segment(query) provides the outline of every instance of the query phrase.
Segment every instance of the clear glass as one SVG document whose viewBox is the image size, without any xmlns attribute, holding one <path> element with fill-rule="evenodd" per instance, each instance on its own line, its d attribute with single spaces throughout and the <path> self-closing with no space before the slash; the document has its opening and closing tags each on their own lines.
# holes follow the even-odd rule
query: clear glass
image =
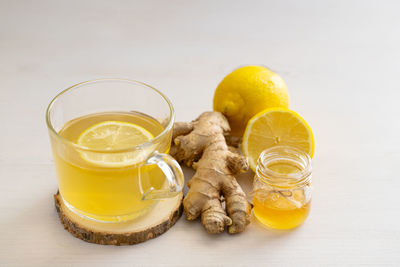
<svg viewBox="0 0 400 267">
<path fill-rule="evenodd" d="M 311 181 L 312 173 L 311 160 L 308 154 L 294 147 L 282 146 L 277 146 L 263 151 L 259 157 L 253 188 L 253 212 L 255 216 L 262 224 L 275 229 L 289 229 L 297 227 L 305 221 L 309 213 L 311 201 Z"/>
<path fill-rule="evenodd" d="M 174 197 L 181 192 L 184 184 L 184 179 L 182 171 L 179 165 L 168 153 L 170 148 L 174 118 L 173 106 L 167 97 L 155 88 L 137 81 L 121 79 L 100 79 L 79 83 L 69 88 L 60 93 L 52 100 L 47 109 L 46 118 L 56 169 L 60 193 L 66 206 L 79 215 L 100 222 L 120 222 L 134 219 L 148 212 L 159 199 Z M 100 150 L 90 149 L 60 134 L 66 125 L 72 121 L 87 117 L 95 120 L 106 114 L 121 114 L 160 124 L 160 132 L 147 142 L 127 148 L 115 150 Z M 132 164 L 117 167 L 97 165 L 95 161 L 86 159 L 106 159 L 111 157 L 133 159 Z"/>
</svg>

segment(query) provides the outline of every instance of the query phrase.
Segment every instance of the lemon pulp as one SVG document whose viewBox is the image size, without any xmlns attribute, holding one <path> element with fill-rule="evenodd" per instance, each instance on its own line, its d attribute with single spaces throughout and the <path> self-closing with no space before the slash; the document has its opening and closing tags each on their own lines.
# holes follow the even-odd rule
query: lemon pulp
<svg viewBox="0 0 400 267">
<path fill-rule="evenodd" d="M 263 150 L 277 145 L 290 146 L 298 148 L 306 152 L 312 157 L 314 153 L 314 139 L 311 129 L 303 118 L 295 112 L 291 110 L 283 108 L 270 108 L 272 109 L 267 109 L 255 115 L 249 122 L 246 128 L 243 138 L 243 153 L 248 158 L 250 167 L 254 171 L 256 170 L 257 162 L 259 156 Z"/>
<path fill-rule="evenodd" d="M 147 153 L 143 150 L 123 151 L 119 153 L 111 152 L 114 150 L 124 150 L 144 143 L 152 139 L 153 135 L 148 131 L 142 127 L 133 123 L 118 121 L 104 121 L 87 128 L 79 137 L 77 143 L 80 145 L 93 150 L 102 150 L 102 153 L 86 151 L 80 153 L 83 158 L 91 163 L 104 166 L 117 167 L 133 165 L 144 160 L 144 158 Z M 110 154 L 106 152 L 110 150 Z"/>
</svg>

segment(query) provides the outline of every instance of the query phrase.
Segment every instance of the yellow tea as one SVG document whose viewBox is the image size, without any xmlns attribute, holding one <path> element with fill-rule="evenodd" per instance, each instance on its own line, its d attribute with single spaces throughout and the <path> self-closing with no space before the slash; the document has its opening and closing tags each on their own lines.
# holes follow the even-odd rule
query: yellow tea
<svg viewBox="0 0 400 267">
<path fill-rule="evenodd" d="M 92 114 L 77 118 L 67 122 L 59 132 L 59 135 L 70 141 L 89 149 L 80 149 L 79 147 L 65 146 L 61 144 L 53 144 L 53 149 L 59 185 L 60 192 L 66 205 L 79 213 L 100 221 L 108 221 L 112 222 L 133 219 L 145 213 L 154 204 L 154 200 L 142 200 L 143 194 L 151 188 L 158 189 L 163 188 L 165 177 L 161 170 L 155 165 L 148 165 L 144 162 L 153 152 L 168 153 L 169 149 L 171 136 L 167 134 L 162 136 L 166 140 L 160 140 L 155 144 L 150 144 L 146 142 L 159 135 L 165 128 L 155 119 L 142 113 L 132 112 L 105 112 Z M 141 149 L 129 150 L 135 146 L 144 144 Z"/>
</svg>

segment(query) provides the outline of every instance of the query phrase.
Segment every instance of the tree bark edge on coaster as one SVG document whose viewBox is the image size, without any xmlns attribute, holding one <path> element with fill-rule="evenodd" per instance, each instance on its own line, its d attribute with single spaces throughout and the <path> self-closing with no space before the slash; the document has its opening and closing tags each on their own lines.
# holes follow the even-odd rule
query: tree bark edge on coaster
<svg viewBox="0 0 400 267">
<path fill-rule="evenodd" d="M 76 237 L 87 242 L 105 245 L 131 245 L 143 242 L 156 237 L 164 233 L 174 225 L 182 215 L 182 201 L 183 195 L 182 193 L 173 198 L 161 200 L 145 215 L 139 218 L 129 222 L 117 223 L 101 223 L 86 219 L 76 214 L 66 207 L 58 191 L 54 196 L 55 206 L 62 224 L 66 230 Z"/>
</svg>

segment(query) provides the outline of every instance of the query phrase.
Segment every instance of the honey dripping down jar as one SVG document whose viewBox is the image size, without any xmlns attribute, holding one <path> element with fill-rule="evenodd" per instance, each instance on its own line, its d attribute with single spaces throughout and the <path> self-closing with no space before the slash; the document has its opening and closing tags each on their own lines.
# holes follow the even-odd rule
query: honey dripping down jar
<svg viewBox="0 0 400 267">
<path fill-rule="evenodd" d="M 285 146 L 277 146 L 264 150 L 259 157 L 253 187 L 253 215 L 264 225 L 276 229 L 291 229 L 297 227 L 305 221 L 309 214 L 311 201 L 311 181 L 312 173 L 311 160 L 309 155 L 301 150 L 293 147 Z"/>
</svg>

